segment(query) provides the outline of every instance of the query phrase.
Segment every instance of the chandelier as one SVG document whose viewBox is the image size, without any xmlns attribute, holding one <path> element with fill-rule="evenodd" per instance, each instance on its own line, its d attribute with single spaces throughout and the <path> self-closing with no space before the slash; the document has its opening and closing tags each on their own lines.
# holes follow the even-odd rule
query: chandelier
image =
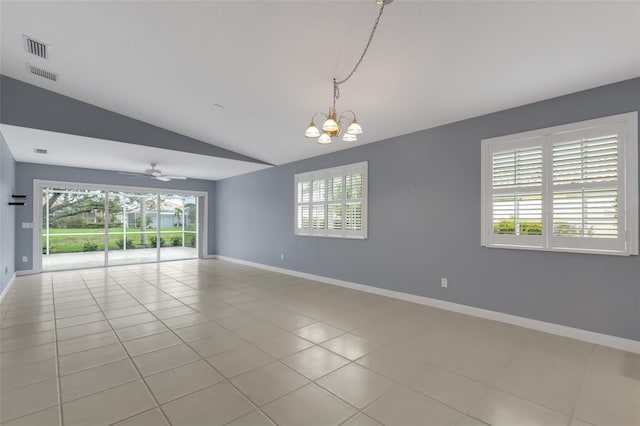
<svg viewBox="0 0 640 426">
<path fill-rule="evenodd" d="M 359 59 L 347 77 L 341 80 L 333 79 L 333 103 L 327 114 L 320 112 L 315 113 L 312 117 L 310 124 L 305 133 L 305 137 L 310 138 L 317 138 L 318 143 L 323 144 L 328 144 L 332 143 L 332 138 L 342 135 L 342 131 L 346 126 L 346 131 L 343 135 L 343 141 L 350 142 L 357 141 L 357 136 L 363 133 L 362 128 L 358 122 L 355 113 L 350 110 L 345 110 L 338 115 L 336 108 L 336 102 L 340 96 L 339 86 L 349 80 L 362 62 L 367 52 L 372 40 L 383 12 L 386 5 L 394 0 L 375 0 L 380 7 L 378 15 L 373 27 L 366 45 Z M 320 130 L 315 123 L 315 119 L 320 116 L 325 119 Z"/>
</svg>

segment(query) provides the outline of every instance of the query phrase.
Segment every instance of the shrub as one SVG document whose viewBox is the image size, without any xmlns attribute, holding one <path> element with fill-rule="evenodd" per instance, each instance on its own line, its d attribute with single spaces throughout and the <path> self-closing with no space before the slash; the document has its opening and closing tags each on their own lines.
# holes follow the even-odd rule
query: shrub
<svg viewBox="0 0 640 426">
<path fill-rule="evenodd" d="M 151 236 L 150 238 L 151 246 L 153 247 L 157 247 L 157 237 L 155 236 Z M 164 238 L 161 237 L 160 240 L 160 247 L 164 247 L 165 246 L 165 242 Z"/>
<path fill-rule="evenodd" d="M 117 247 L 120 249 L 124 249 L 124 240 L 122 239 L 118 239 L 116 242 Z M 126 242 L 126 247 L 129 248 L 134 248 L 133 240 L 129 239 L 127 239 Z"/>
<path fill-rule="evenodd" d="M 542 235 L 542 226 L 541 222 L 521 221 L 519 223 L 519 235 Z M 494 234 L 515 234 L 515 220 L 502 220 L 494 225 Z"/>
<path fill-rule="evenodd" d="M 91 241 L 88 241 L 83 244 L 83 250 L 84 252 L 97 251 L 98 247 L 97 244 Z"/>
<path fill-rule="evenodd" d="M 173 236 L 171 240 L 172 242 L 172 246 L 180 246 L 182 243 L 182 238 L 177 236 Z"/>
</svg>

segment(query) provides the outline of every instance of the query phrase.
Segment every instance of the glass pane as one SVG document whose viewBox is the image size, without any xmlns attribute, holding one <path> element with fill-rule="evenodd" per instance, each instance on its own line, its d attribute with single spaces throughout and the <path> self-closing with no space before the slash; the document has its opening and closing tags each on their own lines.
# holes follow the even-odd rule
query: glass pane
<svg viewBox="0 0 640 426">
<path fill-rule="evenodd" d="M 308 229 L 310 224 L 309 211 L 309 207 L 308 205 L 304 205 L 302 206 L 298 206 L 298 221 L 297 225 L 298 229 Z"/>
<path fill-rule="evenodd" d="M 345 229 L 350 230 L 362 230 L 362 205 L 359 201 L 358 203 L 346 203 L 346 220 Z"/>
<path fill-rule="evenodd" d="M 554 144 L 553 149 L 553 184 L 560 184 L 594 182 L 613 181 L 617 180 L 618 172 L 618 143 L 617 136 L 613 135 L 594 139 L 583 139 L 570 142 Z"/>
<path fill-rule="evenodd" d="M 530 147 L 532 148 L 518 149 L 494 153 L 492 161 L 493 188 L 516 187 L 536 186 L 541 184 L 542 180 L 542 147 Z"/>
<path fill-rule="evenodd" d="M 362 199 L 362 174 L 352 174 L 345 177 L 346 187 L 346 199 Z"/>
<path fill-rule="evenodd" d="M 314 205 L 312 208 L 312 227 L 315 229 L 325 229 L 325 212 L 324 205 Z"/>
<path fill-rule="evenodd" d="M 323 178 L 323 180 L 314 180 L 313 183 L 313 195 L 312 197 L 314 202 L 326 201 L 325 200 L 325 188 L 326 182 Z"/>
<path fill-rule="evenodd" d="M 343 179 L 342 175 L 337 177 L 333 177 L 328 179 L 328 200 L 331 201 L 342 200 L 343 196 Z"/>
<path fill-rule="evenodd" d="M 151 262 L 157 262 L 157 251 L 155 247 L 156 231 L 155 225 L 156 209 L 156 194 L 146 193 L 109 192 L 111 220 L 109 230 L 109 265 L 118 265 Z"/>
<path fill-rule="evenodd" d="M 105 202 L 104 193 L 100 191 L 46 188 L 43 192 L 43 233 L 42 237 L 43 251 L 42 265 L 44 271 L 67 269 L 104 266 L 105 256 Z"/>
<path fill-rule="evenodd" d="M 197 258 L 197 198 L 174 195 L 160 195 L 160 260 L 175 260 L 182 259 Z"/>
<path fill-rule="evenodd" d="M 540 193 L 523 194 L 519 193 L 511 194 L 493 195 L 493 202 L 492 210 L 493 220 L 493 234 L 520 235 L 542 235 L 542 197 Z"/>
<path fill-rule="evenodd" d="M 301 203 L 305 203 L 310 201 L 310 183 L 311 182 L 308 181 L 304 182 L 298 182 L 298 190 L 297 188 L 298 196 L 298 202 Z"/>
<path fill-rule="evenodd" d="M 338 230 L 342 229 L 342 204 L 328 204 L 328 229 Z"/>
<path fill-rule="evenodd" d="M 553 230 L 554 236 L 569 237 L 603 238 L 618 238 L 618 196 L 617 189 L 603 189 L 601 190 L 589 190 L 565 192 L 555 192 L 553 202 Z"/>
</svg>

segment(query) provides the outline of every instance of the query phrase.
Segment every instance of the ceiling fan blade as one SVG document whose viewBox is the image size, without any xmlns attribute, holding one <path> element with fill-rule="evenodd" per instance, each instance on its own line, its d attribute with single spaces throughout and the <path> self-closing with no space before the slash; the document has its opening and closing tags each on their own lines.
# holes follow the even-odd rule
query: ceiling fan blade
<svg viewBox="0 0 640 426">
<path fill-rule="evenodd" d="M 165 182 L 170 181 L 171 179 L 171 178 L 164 176 L 150 176 L 154 179 L 159 180 Z"/>
<path fill-rule="evenodd" d="M 173 176 L 163 175 L 164 178 L 167 178 L 171 180 L 186 180 L 187 178 L 188 177 L 180 176 Z"/>
</svg>

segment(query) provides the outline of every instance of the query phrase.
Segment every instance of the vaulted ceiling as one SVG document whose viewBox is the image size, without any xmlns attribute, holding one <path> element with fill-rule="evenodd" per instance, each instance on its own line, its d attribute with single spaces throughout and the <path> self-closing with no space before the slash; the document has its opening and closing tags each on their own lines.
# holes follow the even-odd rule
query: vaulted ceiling
<svg viewBox="0 0 640 426">
<path fill-rule="evenodd" d="M 327 111 L 332 99 L 332 77 L 344 78 L 360 55 L 379 9 L 373 0 L 354 1 L 125 1 L 43 2 L 1 1 L 1 74 L 269 163 L 281 164 L 355 146 L 339 140 L 326 147 L 302 136 L 314 111 Z M 458 1 L 442 2 L 398 0 L 387 6 L 368 54 L 355 76 L 342 87 L 337 109 L 354 109 L 365 131 L 357 145 L 369 143 L 435 126 L 639 76 L 640 72 L 640 2 L 525 2 Z M 23 34 L 49 44 L 49 59 L 44 60 L 25 52 Z M 30 73 L 26 64 L 36 65 L 59 75 L 56 83 Z"/>
</svg>

